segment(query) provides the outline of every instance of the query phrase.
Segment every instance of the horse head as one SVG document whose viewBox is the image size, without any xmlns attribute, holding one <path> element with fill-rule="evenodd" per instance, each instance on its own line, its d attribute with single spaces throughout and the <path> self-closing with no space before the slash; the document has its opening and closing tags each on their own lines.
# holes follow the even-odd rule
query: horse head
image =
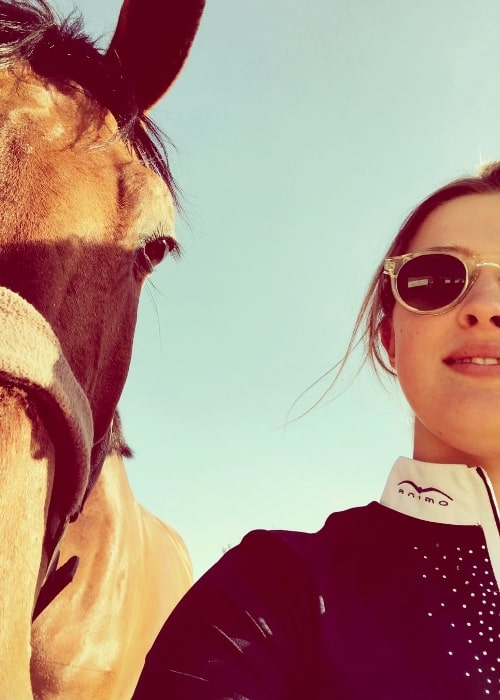
<svg viewBox="0 0 500 700">
<path fill-rule="evenodd" d="M 6 604 L 18 604 L 13 622 L 18 640 L 16 667 L 29 650 L 29 623 L 35 602 L 68 520 L 77 516 L 107 452 L 117 404 L 128 372 L 140 290 L 148 276 L 166 255 L 178 252 L 174 234 L 175 188 L 159 132 L 147 116 L 150 108 L 169 88 L 184 63 L 195 34 L 204 4 L 203 0 L 125 0 L 110 47 L 103 53 L 84 34 L 78 17 L 59 22 L 45 0 L 0 0 L 0 430 L 0 474 L 7 487 L 0 489 L 0 505 L 6 516 L 0 530 L 0 593 Z M 1 697 L 25 697 L 20 689 L 29 685 L 29 666 L 16 677 L 14 694 L 0 681 Z M 7 667 L 6 649 L 12 629 L 1 620 L 0 644 Z M 9 602 L 9 586 L 20 580 L 25 581 Z"/>
</svg>

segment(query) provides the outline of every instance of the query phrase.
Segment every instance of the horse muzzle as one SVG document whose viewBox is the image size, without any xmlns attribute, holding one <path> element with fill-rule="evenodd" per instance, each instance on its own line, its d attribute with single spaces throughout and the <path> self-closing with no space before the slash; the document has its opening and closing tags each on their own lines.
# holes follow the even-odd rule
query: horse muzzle
<svg viewBox="0 0 500 700">
<path fill-rule="evenodd" d="M 44 546 L 50 571 L 54 568 L 53 562 L 60 540 L 69 521 L 77 516 L 81 509 L 91 480 L 91 458 L 94 439 L 93 419 L 89 401 L 67 362 L 58 340 L 49 323 L 30 303 L 8 288 L 0 287 L 0 384 L 19 387 L 25 391 L 30 402 L 35 404 L 55 449 L 56 459 L 54 482 L 50 500 Z"/>
</svg>

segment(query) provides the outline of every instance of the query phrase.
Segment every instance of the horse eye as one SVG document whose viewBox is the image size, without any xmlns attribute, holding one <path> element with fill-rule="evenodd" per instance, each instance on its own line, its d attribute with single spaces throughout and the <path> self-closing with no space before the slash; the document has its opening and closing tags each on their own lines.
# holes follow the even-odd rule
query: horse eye
<svg viewBox="0 0 500 700">
<path fill-rule="evenodd" d="M 168 235 L 159 235 L 147 241 L 143 242 L 142 246 L 136 251 L 135 260 L 135 273 L 138 280 L 143 279 L 144 275 L 148 275 L 153 272 L 155 266 L 161 262 L 167 254 L 171 254 L 175 257 L 180 257 L 180 249 L 179 245 L 174 238 Z"/>
<path fill-rule="evenodd" d="M 155 266 L 161 262 L 170 250 L 170 246 L 169 239 L 165 237 L 160 237 L 146 243 L 144 246 L 144 254 L 148 259 L 152 266 Z"/>
</svg>

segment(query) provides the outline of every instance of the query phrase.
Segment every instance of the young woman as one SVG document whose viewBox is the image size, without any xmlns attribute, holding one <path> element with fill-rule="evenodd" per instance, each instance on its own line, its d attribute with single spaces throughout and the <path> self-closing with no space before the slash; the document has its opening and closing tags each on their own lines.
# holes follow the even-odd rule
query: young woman
<svg viewBox="0 0 500 700">
<path fill-rule="evenodd" d="M 134 699 L 167 698 L 171 700 L 438 700 L 468 700 L 500 696 L 500 522 L 496 496 L 500 495 L 500 164 L 492 164 L 478 176 L 449 183 L 426 199 L 406 220 L 377 271 L 355 327 L 365 335 L 369 359 L 396 375 L 415 415 L 413 459 L 399 458 L 392 469 L 380 502 L 331 515 L 318 533 L 257 531 L 247 535 L 239 546 L 231 550 L 191 589 L 168 620 L 148 658 Z"/>
</svg>

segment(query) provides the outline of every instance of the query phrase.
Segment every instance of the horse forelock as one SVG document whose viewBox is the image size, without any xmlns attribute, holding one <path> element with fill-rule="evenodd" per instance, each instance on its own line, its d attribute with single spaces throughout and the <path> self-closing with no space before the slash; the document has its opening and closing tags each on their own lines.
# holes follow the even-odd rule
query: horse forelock
<svg viewBox="0 0 500 700">
<path fill-rule="evenodd" d="M 178 206 L 177 189 L 171 172 L 165 146 L 168 139 L 147 115 L 138 108 L 136 100 L 122 73 L 119 57 L 113 52 L 105 53 L 83 32 L 83 19 L 75 12 L 65 19 L 60 19 L 45 0 L 0 0 L 0 68 L 9 67 L 20 61 L 26 61 L 36 74 L 63 89 L 79 89 L 112 114 L 118 126 L 120 136 L 136 155 L 140 161 L 159 175 L 167 185 Z M 97 108 L 96 117 L 100 116 Z"/>
</svg>

